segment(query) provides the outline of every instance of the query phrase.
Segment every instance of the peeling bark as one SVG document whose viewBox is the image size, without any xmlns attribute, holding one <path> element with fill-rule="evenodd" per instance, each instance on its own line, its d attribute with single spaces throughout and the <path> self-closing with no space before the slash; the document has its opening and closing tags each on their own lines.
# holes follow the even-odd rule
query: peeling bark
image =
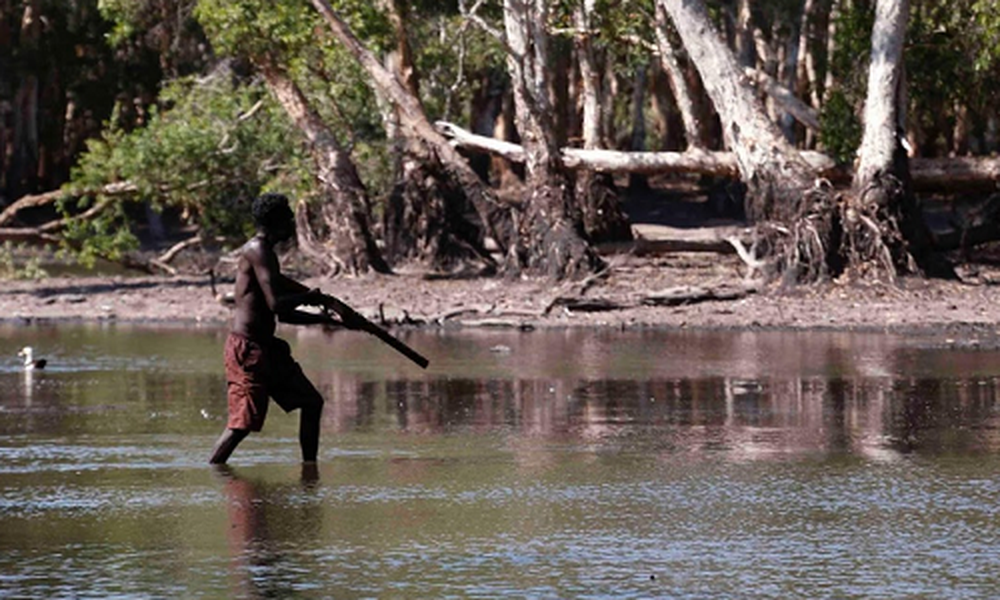
<svg viewBox="0 0 1000 600">
<path fill-rule="evenodd" d="M 329 194 L 329 199 L 320 210 L 325 225 L 329 230 L 325 238 L 329 246 L 325 253 L 319 248 L 311 248 L 314 256 L 330 255 L 330 260 L 352 273 L 361 273 L 372 270 L 386 274 L 390 270 L 375 243 L 369 221 L 370 210 L 367 193 L 348 154 L 340 145 L 333 133 L 309 104 L 302 91 L 286 73 L 273 65 L 263 65 L 263 73 L 269 88 L 308 141 L 310 150 L 318 168 L 318 177 Z M 302 246 L 310 246 L 313 241 L 307 230 L 302 230 Z"/>
<path fill-rule="evenodd" d="M 812 188 L 816 173 L 798 154 L 766 116 L 765 110 L 744 77 L 742 68 L 714 30 L 704 5 L 700 0 L 658 0 L 673 22 L 702 78 L 703 83 L 719 114 L 727 147 L 735 154 L 743 182 L 747 185 L 746 213 L 753 222 L 766 221 L 793 222 L 812 207 L 805 193 Z"/>
<path fill-rule="evenodd" d="M 548 19 L 548 6 L 546 0 L 504 0 L 505 38 L 509 49 L 507 63 L 513 86 L 518 129 L 525 149 L 528 195 L 519 211 L 516 225 L 517 243 L 508 256 L 508 268 L 543 274 L 556 278 L 576 278 L 592 272 L 600 266 L 601 261 L 582 236 L 583 227 L 558 150 L 548 93 L 548 37 L 545 28 Z"/>
<path fill-rule="evenodd" d="M 620 198 L 612 177 L 586 169 L 577 172 L 575 195 L 581 207 L 584 232 L 591 243 L 617 242 L 632 240 L 632 235 L 627 216 L 623 212 Z M 581 78 L 581 94 L 583 99 L 582 134 L 584 149 L 597 149 L 605 146 L 601 128 L 601 85 L 591 33 L 590 16 L 594 8 L 594 0 L 584 0 L 576 5 L 574 12 L 574 22 L 577 32 L 574 41 L 576 46 Z"/>
<path fill-rule="evenodd" d="M 510 246 L 509 207 L 502 205 L 491 190 L 484 183 L 465 160 L 429 122 L 417 97 L 403 86 L 393 73 L 386 69 L 369 50 L 365 48 L 326 0 L 310 0 L 313 5 L 325 20 L 331 32 L 368 74 L 371 82 L 381 96 L 394 104 L 402 126 L 409 131 L 410 136 L 421 141 L 419 160 L 422 168 L 427 168 L 433 175 L 446 178 L 445 185 L 462 191 L 463 198 L 473 206 L 478 220 L 474 221 L 463 215 L 462 230 L 475 230 L 470 243 L 485 263 L 493 263 L 492 259 L 485 250 L 485 237 L 488 232 L 503 251 Z M 463 207 L 448 207 L 449 214 L 457 215 Z"/>
<path fill-rule="evenodd" d="M 877 0 L 876 19 L 872 34 L 872 51 L 869 68 L 868 89 L 864 112 L 864 133 L 859 153 L 859 162 L 843 217 L 848 266 L 855 272 L 866 276 L 873 275 L 893 280 L 898 273 L 913 273 L 923 270 L 942 274 L 950 272 L 950 268 L 942 264 L 931 251 L 932 241 L 910 182 L 908 159 L 900 141 L 905 132 L 901 122 L 900 103 L 903 47 L 909 11 L 909 0 Z"/>
</svg>

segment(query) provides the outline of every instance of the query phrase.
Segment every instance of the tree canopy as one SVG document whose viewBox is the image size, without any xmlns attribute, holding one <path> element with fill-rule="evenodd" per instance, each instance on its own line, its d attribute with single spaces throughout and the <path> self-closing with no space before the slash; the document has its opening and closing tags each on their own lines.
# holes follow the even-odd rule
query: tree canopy
<svg viewBox="0 0 1000 600">
<path fill-rule="evenodd" d="M 629 152 L 613 171 L 637 175 L 665 162 L 665 153 L 685 168 L 657 167 L 659 172 L 748 180 L 725 110 L 698 64 L 705 56 L 686 44 L 668 0 L 453 0 L 310 1 L 306 0 L 0 0 L 0 211 L 0 228 L 32 228 L 86 256 L 118 257 L 136 246 L 157 214 L 169 215 L 162 245 L 195 231 L 203 238 L 237 239 L 248 231 L 247 200 L 268 189 L 282 189 L 301 201 L 313 258 L 361 270 L 417 260 L 434 269 L 472 260 L 508 271 L 580 276 L 602 267 L 590 245 L 629 236 L 621 210 L 622 178 L 591 178 L 608 164 L 567 159 L 567 149 L 603 150 Z M 790 152 L 818 152 L 842 169 L 851 169 L 861 146 L 873 28 L 878 0 L 705 0 L 706 15 L 736 70 L 731 83 L 745 86 Z M 990 0 L 910 0 L 901 65 L 900 136 L 912 160 L 992 156 L 999 148 L 1000 8 Z M 524 156 L 467 147 L 453 157 L 442 145 L 444 129 L 423 126 L 441 121 L 523 149 Z M 55 214 L 26 200 L 62 188 Z M 797 210 L 748 212 L 753 219 L 787 221 Z M 365 63 L 345 42 L 345 32 L 382 66 Z M 380 67 L 403 86 L 396 91 L 377 75 Z M 39 229 L 46 214 L 61 219 L 59 228 Z M 728 152 L 735 152 L 740 168 L 721 166 Z M 401 223 L 415 235 L 400 236 Z"/>
</svg>

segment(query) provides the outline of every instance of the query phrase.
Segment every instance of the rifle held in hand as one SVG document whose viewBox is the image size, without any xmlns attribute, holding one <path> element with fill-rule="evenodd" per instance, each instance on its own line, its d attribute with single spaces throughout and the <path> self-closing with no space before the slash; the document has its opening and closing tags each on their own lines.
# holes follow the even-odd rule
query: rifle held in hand
<svg viewBox="0 0 1000 600">
<path fill-rule="evenodd" d="M 405 356 L 420 367 L 426 369 L 429 364 L 429 360 L 392 335 L 387 331 L 366 318 L 342 301 L 332 296 L 324 294 L 326 305 L 339 315 L 341 319 L 347 327 L 364 331 L 375 336 Z"/>
</svg>

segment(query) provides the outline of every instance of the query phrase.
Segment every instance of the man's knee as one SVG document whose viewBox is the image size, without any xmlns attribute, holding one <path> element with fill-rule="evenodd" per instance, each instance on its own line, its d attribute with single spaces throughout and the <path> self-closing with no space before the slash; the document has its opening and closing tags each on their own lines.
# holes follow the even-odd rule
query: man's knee
<svg viewBox="0 0 1000 600">
<path fill-rule="evenodd" d="M 321 412 L 325 403 L 325 401 L 321 394 L 314 392 L 303 399 L 302 408 L 307 411 L 314 412 Z"/>
</svg>

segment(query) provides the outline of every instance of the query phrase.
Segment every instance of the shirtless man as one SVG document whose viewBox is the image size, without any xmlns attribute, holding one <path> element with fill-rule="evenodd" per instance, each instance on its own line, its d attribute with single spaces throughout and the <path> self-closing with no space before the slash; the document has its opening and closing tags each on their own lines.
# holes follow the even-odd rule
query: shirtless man
<svg viewBox="0 0 1000 600">
<path fill-rule="evenodd" d="M 224 354 L 228 389 L 228 426 L 215 444 L 210 460 L 212 464 L 224 464 L 238 445 L 251 432 L 260 431 L 266 417 L 269 395 L 285 411 L 300 410 L 299 439 L 304 463 L 314 463 L 317 457 L 323 399 L 291 355 L 289 344 L 274 336 L 277 321 L 290 324 L 341 324 L 352 327 L 325 314 L 315 314 L 297 310 L 304 305 L 327 307 L 329 298 L 316 289 L 310 289 L 280 273 L 275 245 L 292 238 L 295 232 L 294 216 L 285 196 L 278 194 L 263 194 L 253 203 L 253 218 L 258 231 L 240 250 L 235 286 L 235 305 L 230 334 L 226 342 Z"/>
</svg>

